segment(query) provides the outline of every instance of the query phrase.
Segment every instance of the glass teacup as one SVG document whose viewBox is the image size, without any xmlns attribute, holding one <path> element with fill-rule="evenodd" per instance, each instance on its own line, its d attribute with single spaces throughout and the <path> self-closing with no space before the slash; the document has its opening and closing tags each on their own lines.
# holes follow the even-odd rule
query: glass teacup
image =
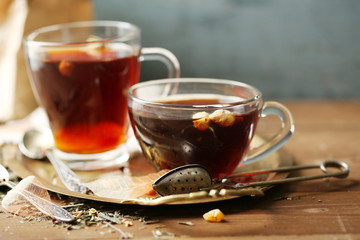
<svg viewBox="0 0 360 240">
<path fill-rule="evenodd" d="M 240 161 L 254 162 L 279 149 L 289 138 L 294 130 L 294 126 L 291 114 L 287 108 L 278 102 L 263 102 L 261 92 L 252 86 L 240 82 L 220 79 L 202 79 L 196 78 L 180 79 L 173 79 L 155 80 L 136 84 L 129 89 L 128 102 L 131 123 L 138 141 L 144 154 L 156 169 L 169 169 L 188 164 L 200 164 L 206 167 L 214 178 L 221 178 L 230 175 L 239 165 Z M 249 149 L 250 143 L 254 136 L 259 118 L 272 114 L 278 115 L 283 123 L 281 131 L 256 149 Z"/>
<path fill-rule="evenodd" d="M 55 153 L 64 160 L 112 160 L 117 157 L 126 161 L 129 156 L 123 144 L 127 141 L 128 125 L 127 92 L 129 87 L 139 81 L 140 69 L 140 61 L 145 60 L 158 60 L 164 62 L 168 69 L 170 77 L 179 77 L 179 65 L 175 56 L 166 49 L 158 48 L 147 48 L 141 49 L 140 36 L 140 29 L 131 23 L 112 21 L 89 21 L 68 23 L 44 27 L 34 31 L 25 38 L 24 45 L 32 87 L 38 102 L 45 110 L 49 119 L 50 125 L 56 148 Z"/>
</svg>

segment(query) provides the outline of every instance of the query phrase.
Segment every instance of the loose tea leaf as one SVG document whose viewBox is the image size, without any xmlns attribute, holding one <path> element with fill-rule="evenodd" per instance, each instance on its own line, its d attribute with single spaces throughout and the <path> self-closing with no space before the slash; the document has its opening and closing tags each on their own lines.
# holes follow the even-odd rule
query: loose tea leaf
<svg viewBox="0 0 360 240">
<path fill-rule="evenodd" d="M 122 223 L 122 220 L 118 218 L 114 217 L 111 217 L 109 216 L 104 213 L 99 213 L 99 217 L 100 217 L 113 223 L 120 224 Z"/>
<path fill-rule="evenodd" d="M 130 233 L 127 233 L 123 231 L 119 228 L 118 228 L 113 225 L 109 223 L 107 223 L 107 226 L 111 227 L 117 231 L 121 233 L 121 238 L 119 239 L 132 239 L 133 237 L 134 236 Z"/>
<path fill-rule="evenodd" d="M 182 225 L 194 226 L 195 224 L 189 221 L 185 222 L 177 222 Z"/>
<path fill-rule="evenodd" d="M 153 230 L 152 232 L 155 239 L 170 239 L 175 237 L 175 234 L 170 232 L 157 230 Z"/>
</svg>

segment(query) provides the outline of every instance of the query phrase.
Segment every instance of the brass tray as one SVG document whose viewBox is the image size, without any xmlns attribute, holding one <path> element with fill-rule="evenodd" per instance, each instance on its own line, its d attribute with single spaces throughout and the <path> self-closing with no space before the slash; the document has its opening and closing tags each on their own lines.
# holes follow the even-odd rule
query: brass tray
<svg viewBox="0 0 360 240">
<path fill-rule="evenodd" d="M 85 199 L 111 203 L 128 204 L 147 205 L 151 206 L 167 204 L 197 204 L 224 200 L 246 196 L 262 196 L 269 187 L 258 187 L 239 190 L 213 191 L 208 192 L 202 191 L 193 193 L 173 195 L 162 197 L 158 196 L 154 197 L 144 197 L 133 199 L 121 199 L 107 198 L 73 192 L 67 189 L 62 183 L 51 164 L 47 161 L 30 159 L 24 156 L 18 151 L 8 163 L 8 165 L 13 172 L 22 178 L 29 176 L 35 176 L 45 188 L 51 191 L 65 195 Z M 255 163 L 249 164 L 243 164 L 238 172 L 243 172 L 289 166 L 293 164 L 292 156 L 284 150 L 279 150 L 260 160 Z M 153 167 L 144 158 L 140 152 L 132 153 L 127 167 L 132 175 L 138 176 L 154 172 Z M 112 172 L 108 170 L 97 171 L 75 171 L 85 183 L 96 180 L 103 176 L 107 176 L 113 172 L 120 171 L 119 169 L 112 169 Z M 269 180 L 286 178 L 288 174 L 284 173 L 278 174 L 273 173 L 253 176 L 258 180 Z M 252 143 L 255 147 L 263 142 L 262 138 L 255 136 Z"/>
</svg>

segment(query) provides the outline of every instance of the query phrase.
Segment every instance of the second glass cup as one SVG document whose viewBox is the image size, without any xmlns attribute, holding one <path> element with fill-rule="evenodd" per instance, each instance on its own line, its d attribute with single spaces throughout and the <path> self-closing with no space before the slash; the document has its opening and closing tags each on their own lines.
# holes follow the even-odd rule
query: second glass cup
<svg viewBox="0 0 360 240">
<path fill-rule="evenodd" d="M 117 157 L 124 161 L 128 160 L 129 155 L 123 145 L 127 139 L 128 126 L 127 93 L 129 87 L 139 81 L 140 71 L 140 62 L 144 60 L 159 60 L 167 66 L 170 77 L 179 77 L 180 71 L 179 63 L 174 55 L 166 49 L 158 48 L 141 48 L 140 29 L 131 23 L 112 21 L 90 21 L 88 22 L 77 22 L 55 25 L 41 28 L 29 34 L 24 40 L 24 44 L 30 78 L 35 96 L 40 106 L 44 108 L 48 116 L 50 125 L 56 148 L 56 155 L 65 160 L 111 160 Z"/>
<path fill-rule="evenodd" d="M 252 86 L 240 82 L 220 79 L 210 79 L 192 78 L 184 79 L 173 79 L 155 80 L 136 84 L 129 89 L 128 101 L 131 123 L 138 141 L 147 159 L 153 164 L 156 169 L 171 169 L 188 164 L 200 164 L 206 167 L 214 178 L 222 178 L 231 174 L 238 166 L 240 162 L 247 163 L 255 162 L 278 149 L 287 141 L 294 131 L 294 125 L 291 114 L 287 108 L 278 102 L 263 102 L 261 92 Z M 282 122 L 282 128 L 278 133 L 260 146 L 254 149 L 249 149 L 250 143 L 255 133 L 259 118 L 269 115 L 277 115 Z"/>
</svg>

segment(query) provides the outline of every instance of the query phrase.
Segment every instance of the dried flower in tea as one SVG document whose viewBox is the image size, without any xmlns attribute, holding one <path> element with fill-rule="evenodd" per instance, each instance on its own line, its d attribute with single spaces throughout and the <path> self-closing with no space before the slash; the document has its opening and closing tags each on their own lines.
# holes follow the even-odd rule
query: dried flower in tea
<svg viewBox="0 0 360 240">
<path fill-rule="evenodd" d="M 206 112 L 199 112 L 195 114 L 191 117 L 196 120 L 193 120 L 194 127 L 201 131 L 204 131 L 208 129 L 210 125 L 211 121 L 211 120 L 208 113 Z"/>
<path fill-rule="evenodd" d="M 211 114 L 210 115 L 210 120 L 222 127 L 227 127 L 232 126 L 235 122 L 236 119 L 234 113 L 231 112 L 227 110 L 224 110 L 220 109 L 222 110 L 217 110 Z"/>
</svg>

